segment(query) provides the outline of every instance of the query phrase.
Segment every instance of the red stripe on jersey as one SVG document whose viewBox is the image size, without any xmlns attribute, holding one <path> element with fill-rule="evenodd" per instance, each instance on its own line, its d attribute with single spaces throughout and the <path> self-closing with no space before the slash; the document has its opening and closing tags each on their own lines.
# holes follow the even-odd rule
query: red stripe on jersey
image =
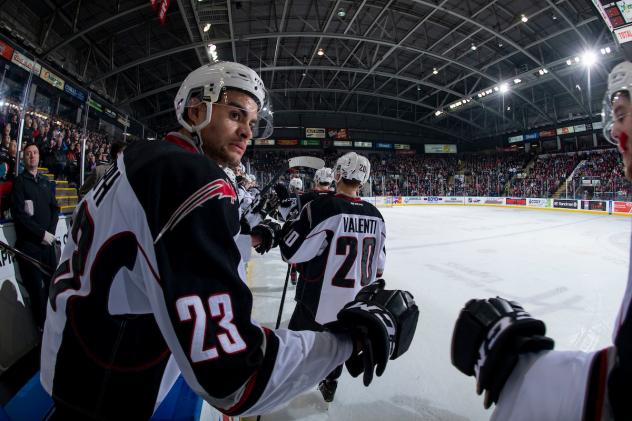
<svg viewBox="0 0 632 421">
<path fill-rule="evenodd" d="M 342 199 L 352 202 L 360 202 L 363 200 L 359 197 L 351 197 L 340 193 L 336 193 L 335 196 Z"/>
</svg>

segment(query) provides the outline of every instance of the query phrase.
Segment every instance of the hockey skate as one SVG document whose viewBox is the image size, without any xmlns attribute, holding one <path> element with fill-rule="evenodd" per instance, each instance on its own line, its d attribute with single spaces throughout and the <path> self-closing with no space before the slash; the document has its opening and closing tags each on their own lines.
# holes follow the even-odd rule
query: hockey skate
<svg viewBox="0 0 632 421">
<path fill-rule="evenodd" d="M 318 389 L 321 393 L 323 397 L 325 402 L 332 402 L 337 388 L 337 380 L 326 379 L 321 381 L 318 387 Z"/>
</svg>

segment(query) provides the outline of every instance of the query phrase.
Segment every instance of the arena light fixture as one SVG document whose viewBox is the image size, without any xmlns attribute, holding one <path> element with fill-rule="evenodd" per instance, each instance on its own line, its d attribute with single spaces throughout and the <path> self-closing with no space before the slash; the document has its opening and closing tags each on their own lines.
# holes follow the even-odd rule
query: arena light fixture
<svg viewBox="0 0 632 421">
<path fill-rule="evenodd" d="M 607 54 L 610 54 L 611 53 L 611 49 L 610 47 L 606 47 L 605 49 Z"/>
<path fill-rule="evenodd" d="M 597 62 L 597 56 L 594 51 L 588 50 L 582 55 L 582 60 L 585 66 L 590 67 Z"/>
<path fill-rule="evenodd" d="M 522 13 L 521 18 L 520 20 L 524 23 L 528 22 L 528 18 L 524 13 L 523 15 Z"/>
<path fill-rule="evenodd" d="M 438 110 L 433 114 L 437 117 L 438 117 L 443 114 L 443 111 L 442 110 Z"/>
<path fill-rule="evenodd" d="M 576 56 L 574 59 L 575 63 L 579 63 L 580 61 L 580 57 Z"/>
<path fill-rule="evenodd" d="M 566 63 L 568 66 L 572 65 L 572 61 L 571 59 L 567 59 L 566 62 Z"/>
<path fill-rule="evenodd" d="M 319 48 L 317 52 L 317 55 L 322 57 L 322 55 L 323 57 L 325 53 L 323 48 Z"/>
<path fill-rule="evenodd" d="M 436 67 L 434 67 L 432 73 L 435 75 L 437 75 L 439 72 Z"/>
<path fill-rule="evenodd" d="M 506 110 L 509 111 L 511 111 L 511 106 L 507 106 Z"/>
<path fill-rule="evenodd" d="M 522 80 L 518 78 L 516 78 L 513 80 L 514 84 L 518 84 L 522 82 Z"/>
<path fill-rule="evenodd" d="M 503 93 L 503 94 L 508 92 L 509 90 L 509 84 L 505 82 L 500 85 L 500 92 Z"/>
<path fill-rule="evenodd" d="M 472 43 L 470 48 L 471 48 L 472 51 L 476 51 L 477 47 L 474 43 Z"/>
<path fill-rule="evenodd" d="M 211 27 L 211 23 L 206 23 L 204 27 L 203 28 L 203 32 L 207 32 L 209 31 Z"/>
<path fill-rule="evenodd" d="M 337 13 L 337 14 L 340 18 L 344 18 L 346 15 L 346 11 L 342 8 L 340 8 Z"/>
</svg>

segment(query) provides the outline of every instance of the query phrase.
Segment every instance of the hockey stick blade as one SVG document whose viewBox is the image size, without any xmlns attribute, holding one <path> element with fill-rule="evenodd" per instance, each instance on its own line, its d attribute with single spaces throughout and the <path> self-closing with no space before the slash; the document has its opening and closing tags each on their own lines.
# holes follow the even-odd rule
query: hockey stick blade
<svg viewBox="0 0 632 421">
<path fill-rule="evenodd" d="M 325 161 L 320 158 L 308 156 L 297 156 L 299 157 L 289 158 L 289 168 L 302 167 L 306 167 L 315 169 L 319 169 L 325 167 Z"/>
</svg>

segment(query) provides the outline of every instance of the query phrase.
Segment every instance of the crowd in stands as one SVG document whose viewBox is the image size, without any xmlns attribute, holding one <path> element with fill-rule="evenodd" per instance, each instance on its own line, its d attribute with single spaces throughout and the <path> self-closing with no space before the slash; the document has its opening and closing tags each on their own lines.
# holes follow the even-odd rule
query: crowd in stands
<svg viewBox="0 0 632 421">
<path fill-rule="evenodd" d="M 371 163 L 371 180 L 364 194 L 378 196 L 504 196 L 527 197 L 552 197 L 575 170 L 572 182 L 576 186 L 569 192 L 577 198 L 623 199 L 632 197 L 632 186 L 624 179 L 619 154 L 613 149 L 537 155 L 520 152 L 502 152 L 461 154 L 455 156 L 401 155 L 390 153 L 365 153 Z M 287 159 L 298 154 L 293 150 L 260 150 L 249 153 L 247 160 L 252 172 L 256 174 L 260 183 L 264 184 L 285 165 Z M 588 198 L 581 188 L 581 176 L 592 176 L 600 179 L 600 184 L 590 189 Z M 301 155 L 314 155 L 323 157 L 328 165 L 333 165 L 338 154 L 331 150 L 323 155 L 322 151 L 300 151 Z"/>
<path fill-rule="evenodd" d="M 79 180 L 79 173 L 81 154 L 80 128 L 69 122 L 34 114 L 26 114 L 21 144 L 22 150 L 28 143 L 35 143 L 38 147 L 40 154 L 40 166 L 45 167 L 58 179 L 69 181 L 70 185 L 78 186 Z M 2 143 L 0 149 L 0 161 L 4 164 L 0 166 L 0 181 L 10 180 L 13 175 L 16 161 L 18 131 L 19 127 L 19 119 L 16 109 L 6 106 L 0 110 L 0 127 L 2 127 Z M 98 165 L 110 161 L 109 154 L 110 143 L 106 135 L 89 131 L 86 146 L 85 172 L 89 173 Z"/>
</svg>

